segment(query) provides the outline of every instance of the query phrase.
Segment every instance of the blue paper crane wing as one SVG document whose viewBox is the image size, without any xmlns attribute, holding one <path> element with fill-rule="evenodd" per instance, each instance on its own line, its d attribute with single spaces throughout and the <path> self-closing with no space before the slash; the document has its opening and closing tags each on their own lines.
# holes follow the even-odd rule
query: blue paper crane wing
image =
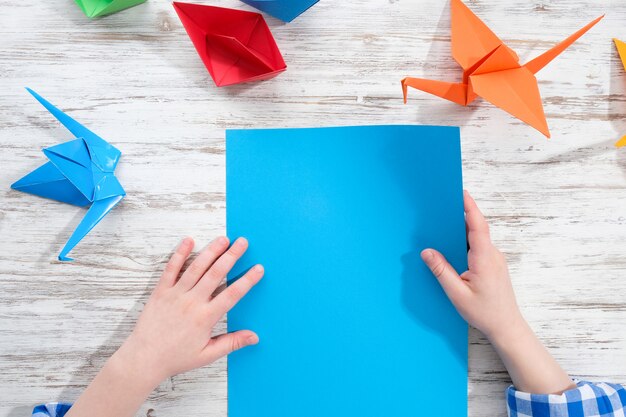
<svg viewBox="0 0 626 417">
<path fill-rule="evenodd" d="M 122 153 L 119 150 L 54 106 L 31 89 L 26 89 L 77 138 L 42 150 L 50 161 L 13 184 L 12 188 L 21 191 L 79 206 L 91 206 L 65 245 L 58 257 L 62 262 L 71 260 L 67 255 L 82 239 L 110 210 L 118 204 L 125 195 L 125 191 L 113 173 Z"/>
<path fill-rule="evenodd" d="M 91 200 L 86 198 L 55 166 L 52 162 L 48 162 L 25 176 L 10 186 L 13 189 L 70 204 L 83 207 L 90 204 Z"/>
</svg>

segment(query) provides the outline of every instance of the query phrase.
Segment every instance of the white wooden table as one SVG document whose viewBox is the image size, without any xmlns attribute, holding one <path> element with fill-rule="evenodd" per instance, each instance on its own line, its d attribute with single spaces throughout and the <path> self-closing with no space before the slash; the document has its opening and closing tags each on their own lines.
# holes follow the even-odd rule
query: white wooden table
<svg viewBox="0 0 626 417">
<path fill-rule="evenodd" d="M 465 186 L 472 191 L 490 221 L 494 240 L 508 257 L 518 297 L 526 317 L 554 355 L 576 377 L 626 383 L 626 151 L 611 146 L 626 130 L 626 78 L 610 38 L 626 36 L 626 4 L 621 0 L 470 0 L 469 6 L 526 61 L 601 14 L 608 16 L 538 76 L 552 135 L 551 140 L 481 100 L 467 109 L 412 90 L 408 106 L 402 105 L 400 79 L 407 75 L 457 80 L 461 75 L 449 52 L 449 2 L 438 0 L 323 0 L 290 25 L 267 19 L 290 68 L 272 81 L 219 89 L 214 86 L 168 0 L 156 0 L 99 20 L 89 21 L 71 1 L 0 0 L 0 368 L 0 416 L 28 416 L 33 403 L 55 400 L 74 400 L 129 332 L 170 251 L 183 236 L 192 235 L 201 243 L 225 231 L 224 129 L 235 128 L 412 123 L 462 126 Z M 77 262 L 62 265 L 55 256 L 83 214 L 80 209 L 9 190 L 10 183 L 45 161 L 40 149 L 71 137 L 23 88 L 28 85 L 124 151 L 117 174 L 129 195 L 73 252 Z M 225 360 L 213 366 L 175 377 L 160 386 L 140 412 L 140 416 L 226 416 Z M 469 416 L 504 416 L 503 392 L 509 377 L 486 340 L 476 331 L 470 333 Z M 250 10 L 237 0 L 213 0 L 212 4 Z"/>
</svg>

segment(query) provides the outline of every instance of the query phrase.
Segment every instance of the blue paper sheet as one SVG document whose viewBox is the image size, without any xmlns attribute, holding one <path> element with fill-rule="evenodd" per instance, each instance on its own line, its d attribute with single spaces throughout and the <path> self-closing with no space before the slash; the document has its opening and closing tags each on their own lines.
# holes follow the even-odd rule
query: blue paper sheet
<svg viewBox="0 0 626 417">
<path fill-rule="evenodd" d="M 367 126 L 334 128 L 227 131 L 227 225 L 229 237 L 247 236 L 251 247 L 229 279 L 233 279 L 255 263 L 263 263 L 267 275 L 228 315 L 228 330 L 250 329 L 258 333 L 261 343 L 228 356 L 228 417 L 459 417 L 467 414 L 467 325 L 453 308 L 438 283 L 420 259 L 420 250 L 431 246 L 443 252 L 459 272 L 467 268 L 459 128 L 452 127 L 416 126 Z"/>
</svg>

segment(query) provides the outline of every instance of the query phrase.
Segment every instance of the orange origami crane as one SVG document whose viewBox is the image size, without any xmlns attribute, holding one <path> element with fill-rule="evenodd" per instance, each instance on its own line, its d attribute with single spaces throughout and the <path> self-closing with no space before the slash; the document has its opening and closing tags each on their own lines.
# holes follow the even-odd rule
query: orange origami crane
<svg viewBox="0 0 626 417">
<path fill-rule="evenodd" d="M 617 39 L 614 39 L 615 44 L 617 48 L 624 67 L 625 72 L 626 70 L 626 43 L 623 42 Z M 626 135 L 625 135 L 614 145 L 617 147 L 621 147 L 626 146 Z"/>
<path fill-rule="evenodd" d="M 550 134 L 546 120 L 535 74 L 549 63 L 605 16 L 599 17 L 554 47 L 524 65 L 520 65 L 518 55 L 500 39 L 464 4 L 459 0 L 451 0 L 451 38 L 453 59 L 463 68 L 463 78 L 461 83 L 454 83 L 408 77 L 402 80 L 402 85 L 405 104 L 407 99 L 407 87 L 412 87 L 465 106 L 471 103 L 479 96 L 533 127 L 549 138 Z"/>
</svg>

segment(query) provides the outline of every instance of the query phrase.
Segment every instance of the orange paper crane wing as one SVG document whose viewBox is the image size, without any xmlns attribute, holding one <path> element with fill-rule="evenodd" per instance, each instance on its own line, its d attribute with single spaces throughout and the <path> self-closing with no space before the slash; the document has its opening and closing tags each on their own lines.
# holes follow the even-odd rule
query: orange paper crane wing
<svg viewBox="0 0 626 417">
<path fill-rule="evenodd" d="M 549 131 L 543 108 L 537 81 L 533 74 L 524 67 L 516 68 L 470 76 L 470 83 L 475 93 L 492 104 L 504 110 L 520 120 L 536 129 L 546 136 L 550 137 Z"/>
<path fill-rule="evenodd" d="M 599 17 L 546 52 L 524 65 L 520 65 L 518 55 L 501 40 L 460 0 L 451 0 L 451 38 L 453 59 L 463 68 L 462 82 L 455 83 L 409 77 L 402 80 L 404 101 L 407 101 L 408 87 L 412 87 L 465 106 L 480 97 L 500 108 L 549 137 L 550 135 L 535 74 L 560 54 L 598 22 L 603 16 Z"/>
<path fill-rule="evenodd" d="M 463 68 L 464 72 L 469 72 L 483 61 L 497 48 L 503 44 L 503 41 L 499 38 L 464 4 L 459 0 L 452 0 L 451 5 L 451 39 L 452 55 L 456 62 Z"/>
<path fill-rule="evenodd" d="M 623 42 L 617 39 L 614 39 L 615 44 L 617 48 L 624 67 L 625 72 L 626 70 L 626 43 Z M 614 145 L 617 147 L 621 147 L 626 146 L 626 135 L 625 135 Z"/>
</svg>

